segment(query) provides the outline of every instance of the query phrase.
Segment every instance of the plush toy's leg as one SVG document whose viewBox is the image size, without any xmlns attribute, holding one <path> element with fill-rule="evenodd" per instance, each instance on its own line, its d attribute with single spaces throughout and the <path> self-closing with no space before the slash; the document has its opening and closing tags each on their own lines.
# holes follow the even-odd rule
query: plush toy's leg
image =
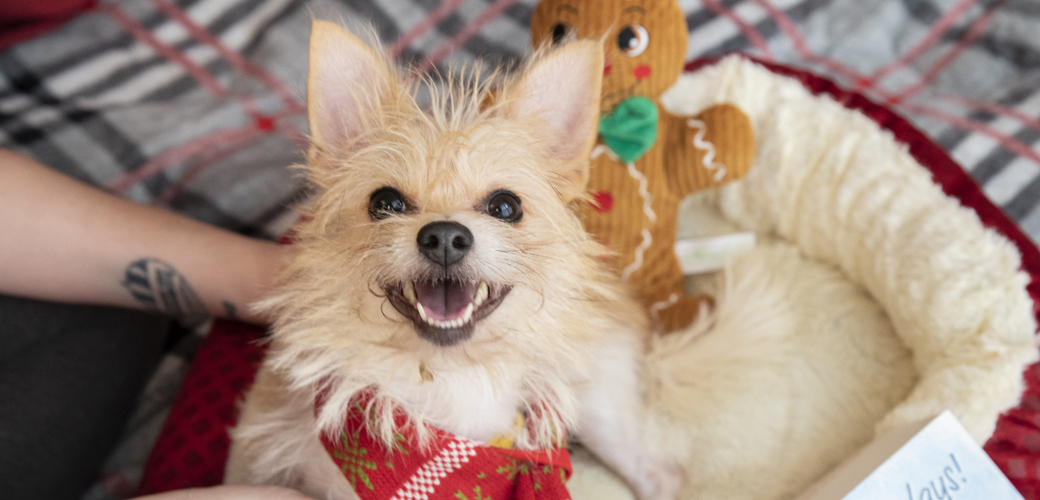
<svg viewBox="0 0 1040 500">
<path fill-rule="evenodd" d="M 708 295 L 686 296 L 684 289 L 684 275 L 679 261 L 674 251 L 674 242 L 669 240 L 657 242 L 648 249 L 645 255 L 645 265 L 629 278 L 629 284 L 636 290 L 642 291 L 641 301 L 651 317 L 655 329 L 664 333 L 670 333 L 684 328 L 693 322 L 702 306 L 712 306 L 713 300 Z"/>
<path fill-rule="evenodd" d="M 696 318 L 701 307 L 712 307 L 714 302 L 712 297 L 703 294 L 695 296 L 678 296 L 676 302 L 672 305 L 658 311 L 654 318 L 655 322 L 663 333 L 671 333 L 689 326 Z"/>
</svg>

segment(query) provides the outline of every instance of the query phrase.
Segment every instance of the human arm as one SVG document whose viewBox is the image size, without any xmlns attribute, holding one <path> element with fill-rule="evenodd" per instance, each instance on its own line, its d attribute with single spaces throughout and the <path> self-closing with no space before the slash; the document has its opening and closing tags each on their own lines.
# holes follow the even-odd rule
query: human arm
<svg viewBox="0 0 1040 500">
<path fill-rule="evenodd" d="M 122 199 L 65 176 L 11 151 L 0 150 L 0 293 L 57 301 L 109 305 L 153 310 L 189 319 L 212 315 L 254 322 L 265 321 L 247 307 L 268 289 L 284 263 L 288 249 L 274 243 L 246 237 L 162 210 Z"/>
</svg>

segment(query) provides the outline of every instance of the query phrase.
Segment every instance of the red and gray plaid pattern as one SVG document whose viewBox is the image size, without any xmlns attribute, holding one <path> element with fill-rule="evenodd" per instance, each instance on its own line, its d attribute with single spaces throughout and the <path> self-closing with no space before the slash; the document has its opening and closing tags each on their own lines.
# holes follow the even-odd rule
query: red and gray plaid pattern
<svg viewBox="0 0 1040 500">
<path fill-rule="evenodd" d="M 370 22 L 393 56 L 424 67 L 476 59 L 515 63 L 529 48 L 527 25 L 535 0 L 109 0 L 55 32 L 0 53 L 0 146 L 16 149 L 69 174 L 138 201 L 160 206 L 248 234 L 275 237 L 293 220 L 284 207 L 305 194 L 300 179 L 283 167 L 299 160 L 305 139 L 304 98 L 307 36 L 311 14 L 357 26 Z M 691 32 L 690 58 L 743 50 L 767 61 L 805 66 L 896 110 L 940 143 L 983 185 L 985 192 L 1036 240 L 1040 235 L 1040 84 L 1040 38 L 1034 30 L 1040 19 L 1040 0 L 909 0 L 878 2 L 843 0 L 682 0 Z"/>
<path fill-rule="evenodd" d="M 123 196 L 255 236 L 275 237 L 295 220 L 286 206 L 306 195 L 306 186 L 284 166 L 301 160 L 306 134 L 304 103 L 307 40 L 311 15 L 359 26 L 371 24 L 392 55 L 413 65 L 442 67 L 475 59 L 514 63 L 529 49 L 528 21 L 536 0 L 101 0 L 98 7 L 55 31 L 0 53 L 0 146 L 17 150 L 59 170 Z M 892 0 L 878 3 L 858 0 L 681 0 L 690 29 L 689 58 L 745 51 L 763 60 L 806 67 L 901 113 L 943 147 L 982 185 L 986 195 L 1019 223 L 1034 242 L 1040 239 L 1040 39 L 1040 0 Z"/>
</svg>

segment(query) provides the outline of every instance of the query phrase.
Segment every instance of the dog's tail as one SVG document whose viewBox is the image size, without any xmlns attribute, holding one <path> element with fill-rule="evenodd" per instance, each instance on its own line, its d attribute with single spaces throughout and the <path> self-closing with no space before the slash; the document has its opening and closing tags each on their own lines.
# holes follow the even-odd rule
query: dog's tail
<svg viewBox="0 0 1040 500">
<path fill-rule="evenodd" d="M 771 274 L 762 264 L 738 258 L 727 266 L 716 284 L 716 307 L 711 311 L 705 306 L 694 323 L 685 329 L 652 339 L 646 362 L 647 402 L 660 443 L 687 444 L 671 451 L 675 455 L 685 455 L 696 436 L 678 436 L 694 432 L 702 424 L 727 417 L 719 414 L 720 410 L 752 411 L 761 388 L 750 382 L 759 378 L 755 376 L 732 377 L 735 372 L 743 372 L 746 376 L 758 371 L 764 376 L 781 376 L 775 360 L 784 359 L 785 339 L 795 331 L 797 321 L 787 301 L 784 286 L 771 278 Z M 749 408 L 734 408 L 735 396 L 741 400 L 740 395 L 746 395 Z"/>
</svg>

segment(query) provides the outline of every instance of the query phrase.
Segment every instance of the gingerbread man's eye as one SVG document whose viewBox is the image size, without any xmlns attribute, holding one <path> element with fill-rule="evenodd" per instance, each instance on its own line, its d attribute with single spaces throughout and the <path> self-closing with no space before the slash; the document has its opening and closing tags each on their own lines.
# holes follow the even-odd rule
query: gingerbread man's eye
<svg viewBox="0 0 1040 500">
<path fill-rule="evenodd" d="M 565 23 L 557 23 L 552 30 L 552 41 L 553 45 L 559 45 L 566 40 L 566 39 L 573 31 L 571 26 Z"/>
<path fill-rule="evenodd" d="M 617 38 L 618 48 L 624 53 L 630 57 L 636 57 L 642 54 L 646 49 L 649 43 L 649 35 L 646 29 L 642 26 L 638 24 L 632 24 L 623 28 L 619 33 Z"/>
</svg>

